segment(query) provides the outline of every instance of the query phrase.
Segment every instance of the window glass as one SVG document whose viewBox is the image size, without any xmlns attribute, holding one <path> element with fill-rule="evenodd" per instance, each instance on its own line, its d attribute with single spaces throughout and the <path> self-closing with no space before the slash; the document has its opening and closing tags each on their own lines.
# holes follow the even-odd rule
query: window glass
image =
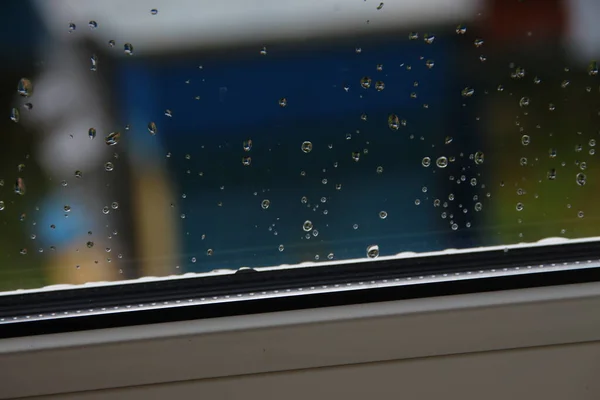
<svg viewBox="0 0 600 400">
<path fill-rule="evenodd" d="M 595 1 L 522 0 L 289 1 L 140 1 L 13 0 L 4 5 L 0 93 L 4 112 L 0 164 L 0 290 L 31 289 L 49 285 L 124 280 L 142 277 L 315 263 L 535 242 L 550 238 L 563 240 L 597 237 L 598 206 L 600 91 L 597 60 L 600 31 L 591 16 L 600 12 Z"/>
</svg>

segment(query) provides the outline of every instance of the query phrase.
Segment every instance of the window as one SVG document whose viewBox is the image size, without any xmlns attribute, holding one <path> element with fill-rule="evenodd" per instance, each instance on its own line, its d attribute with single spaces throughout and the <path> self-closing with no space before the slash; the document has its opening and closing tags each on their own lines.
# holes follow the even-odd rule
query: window
<svg viewBox="0 0 600 400">
<path fill-rule="evenodd" d="M 4 25 L 12 37 L 6 39 L 0 91 L 4 108 L 0 201 L 0 319 L 6 335 L 250 313 L 255 312 L 596 280 L 598 209 L 596 205 L 600 103 L 595 31 L 589 17 L 597 6 L 591 2 L 470 0 L 315 2 L 289 1 L 205 3 L 192 1 L 52 2 L 22 0 L 7 2 Z"/>
</svg>

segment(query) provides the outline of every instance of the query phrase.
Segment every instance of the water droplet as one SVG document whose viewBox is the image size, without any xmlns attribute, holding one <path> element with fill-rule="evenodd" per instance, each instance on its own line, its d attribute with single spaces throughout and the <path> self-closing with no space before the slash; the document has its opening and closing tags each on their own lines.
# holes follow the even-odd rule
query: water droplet
<svg viewBox="0 0 600 400">
<path fill-rule="evenodd" d="M 32 110 L 33 106 L 33 104 L 31 103 L 25 103 L 24 106 L 27 110 Z"/>
<path fill-rule="evenodd" d="M 248 139 L 243 141 L 243 150 L 247 152 L 249 152 L 252 148 L 253 143 L 251 139 Z"/>
<path fill-rule="evenodd" d="M 429 59 L 428 59 L 425 64 L 428 69 L 430 69 L 434 67 L 435 63 L 433 60 Z"/>
<path fill-rule="evenodd" d="M 310 220 L 306 220 L 303 224 L 303 230 L 307 232 L 311 231 L 313 229 L 313 225 L 311 221 Z"/>
<path fill-rule="evenodd" d="M 19 195 L 24 195 L 26 192 L 26 188 L 25 183 L 23 179 L 19 177 L 18 179 L 17 177 L 14 187 L 14 192 Z"/>
<path fill-rule="evenodd" d="M 519 104 L 521 107 L 525 107 L 529 106 L 530 102 L 530 99 L 527 97 L 522 97 L 519 102 Z"/>
<path fill-rule="evenodd" d="M 465 25 L 461 24 L 457 26 L 456 31 L 457 34 L 464 35 L 466 33 L 467 29 Z"/>
<path fill-rule="evenodd" d="M 90 58 L 91 63 L 90 70 L 94 72 L 97 71 L 97 66 L 98 60 L 96 55 L 94 53 Z"/>
<path fill-rule="evenodd" d="M 484 161 L 484 153 L 480 151 L 479 151 L 475 153 L 473 158 L 475 163 L 475 164 L 479 165 L 483 163 Z"/>
<path fill-rule="evenodd" d="M 262 199 L 261 205 L 262 209 L 266 209 L 265 210 L 269 208 L 270 204 L 270 200 L 266 199 L 264 199 L 263 201 Z"/>
<path fill-rule="evenodd" d="M 408 35 L 409 40 L 417 40 L 419 36 L 417 32 L 410 32 Z"/>
<path fill-rule="evenodd" d="M 547 174 L 547 178 L 550 180 L 555 180 L 556 178 L 556 171 L 553 167 L 553 169 L 550 169 Z"/>
<path fill-rule="evenodd" d="M 108 43 L 109 47 L 111 47 L 111 48 L 115 46 L 116 44 L 115 40 L 109 40 Z"/>
<path fill-rule="evenodd" d="M 354 161 L 357 162 L 360 160 L 360 152 L 352 152 L 351 156 Z"/>
<path fill-rule="evenodd" d="M 20 113 L 18 109 L 14 107 L 11 109 L 10 118 L 13 122 L 18 123 L 20 119 Z"/>
<path fill-rule="evenodd" d="M 475 211 L 479 212 L 480 211 L 481 211 L 483 207 L 481 202 L 477 202 L 474 207 Z"/>
<path fill-rule="evenodd" d="M 388 127 L 392 130 L 398 130 L 400 125 L 400 122 L 398 116 L 395 114 L 390 114 L 388 117 Z"/>
<path fill-rule="evenodd" d="M 0 211 L 4 210 L 5 208 L 5 203 L 4 201 L 0 201 Z"/>
<path fill-rule="evenodd" d="M 383 168 L 382 166 L 378 166 L 376 169 L 376 171 L 378 174 L 382 174 L 383 172 Z"/>
<path fill-rule="evenodd" d="M 475 92 L 473 88 L 467 87 L 466 87 L 461 91 L 461 95 L 464 97 L 471 97 L 474 93 Z"/>
<path fill-rule="evenodd" d="M 377 10 L 381 10 L 383 7 L 384 3 L 382 2 L 377 6 Z"/>
<path fill-rule="evenodd" d="M 420 199 L 415 199 L 415 200 L 414 204 L 418 206 L 418 204 L 419 206 L 421 202 Z"/>
<path fill-rule="evenodd" d="M 520 165 L 522 166 L 526 166 L 528 162 L 527 158 L 525 157 L 521 157 L 520 160 Z"/>
<path fill-rule="evenodd" d="M 433 43 L 435 39 L 435 35 L 430 33 L 425 33 L 424 36 L 424 42 L 427 44 L 431 44 Z"/>
<path fill-rule="evenodd" d="M 376 66 L 376 70 L 380 72 L 383 70 L 383 65 L 381 64 L 377 64 Z"/>
<path fill-rule="evenodd" d="M 92 241 L 88 241 L 86 244 L 86 245 L 88 248 L 92 248 L 94 246 L 94 242 Z"/>
<path fill-rule="evenodd" d="M 368 259 L 369 258 L 377 258 L 379 255 L 379 246 L 377 245 L 369 245 L 366 250 Z"/>
<path fill-rule="evenodd" d="M 521 139 L 522 144 L 526 146 L 530 144 L 531 140 L 530 136 L 528 135 L 523 135 Z"/>
<path fill-rule="evenodd" d="M 151 9 L 151 15 L 157 15 L 158 11 L 157 9 Z"/>
<path fill-rule="evenodd" d="M 454 138 L 450 136 L 446 136 L 444 143 L 447 145 L 451 143 L 452 143 L 453 139 Z"/>
<path fill-rule="evenodd" d="M 304 141 L 301 145 L 301 150 L 305 153 L 309 153 L 312 151 L 313 147 L 313 146 L 312 142 L 308 141 Z"/>
<path fill-rule="evenodd" d="M 164 113 L 164 115 L 168 117 L 172 117 L 172 111 L 170 109 L 166 109 Z"/>
<path fill-rule="evenodd" d="M 566 88 L 570 85 L 570 81 L 569 80 L 565 80 L 561 83 L 561 87 L 564 89 Z"/>
<path fill-rule="evenodd" d="M 33 91 L 33 86 L 31 82 L 28 78 L 21 78 L 18 83 L 17 91 L 19 95 L 26 97 L 28 97 L 32 95 Z"/>
<path fill-rule="evenodd" d="M 89 28 L 93 30 L 97 28 L 98 26 L 97 22 L 93 20 L 90 20 L 88 24 Z"/>
<path fill-rule="evenodd" d="M 116 145 L 119 141 L 121 136 L 120 132 L 111 132 L 110 134 L 105 137 L 105 143 L 110 146 Z"/>
<path fill-rule="evenodd" d="M 335 185 L 336 190 L 338 190 L 338 191 L 342 189 L 342 184 L 339 183 Z"/>
<path fill-rule="evenodd" d="M 353 224 L 353 229 L 356 230 L 359 228 L 358 224 Z"/>
<path fill-rule="evenodd" d="M 579 186 L 582 186 L 586 184 L 586 175 L 583 173 L 578 173 L 576 176 L 576 181 Z"/>
<path fill-rule="evenodd" d="M 359 47 L 356 47 L 355 50 L 356 54 L 360 54 L 362 51 L 363 50 Z"/>
<path fill-rule="evenodd" d="M 114 170 L 114 164 L 111 162 L 106 162 L 104 166 L 105 171 L 110 172 Z"/>
<path fill-rule="evenodd" d="M 285 98 L 280 98 L 278 102 L 279 106 L 282 107 L 286 107 L 287 105 L 287 99 Z"/>
<path fill-rule="evenodd" d="M 583 218 L 584 216 L 584 212 L 582 211 L 578 211 L 577 215 L 579 219 L 580 218 Z"/>
<path fill-rule="evenodd" d="M 422 160 L 422 165 L 425 167 L 429 167 L 431 164 L 431 158 L 429 157 L 424 157 Z"/>
<path fill-rule="evenodd" d="M 88 133 L 88 135 L 90 139 L 94 139 L 96 136 L 96 129 L 92 127 L 93 128 L 89 128 Z"/>
<path fill-rule="evenodd" d="M 484 44 L 484 40 L 480 38 L 476 38 L 474 41 L 474 43 L 475 47 L 479 48 L 480 47 Z"/>
<path fill-rule="evenodd" d="M 103 214 L 105 214 L 105 215 L 110 213 L 110 208 L 108 206 L 104 206 L 102 210 Z"/>
<path fill-rule="evenodd" d="M 379 214 L 380 219 L 386 219 L 388 215 L 386 211 L 380 211 Z"/>
<path fill-rule="evenodd" d="M 370 77 L 366 76 L 365 76 L 361 78 L 360 83 L 361 87 L 365 89 L 366 89 L 370 88 L 371 84 L 372 81 Z"/>
<path fill-rule="evenodd" d="M 516 206 L 516 210 L 518 211 L 522 211 L 524 209 L 524 205 L 521 203 L 517 203 Z"/>
<path fill-rule="evenodd" d="M 375 88 L 377 91 L 381 91 L 384 90 L 385 86 L 384 82 L 382 81 L 377 81 L 375 84 Z"/>
<path fill-rule="evenodd" d="M 148 130 L 151 135 L 155 135 L 156 134 L 158 130 L 156 124 L 154 122 L 150 122 L 147 127 Z"/>
<path fill-rule="evenodd" d="M 250 166 L 252 160 L 250 156 L 243 156 L 242 159 L 242 164 L 245 166 Z"/>
<path fill-rule="evenodd" d="M 70 34 L 71 33 L 75 31 L 76 29 L 76 24 L 72 22 L 70 22 L 68 26 L 68 30 Z"/>
<path fill-rule="evenodd" d="M 20 251 L 21 256 L 22 255 L 26 255 L 27 254 L 27 250 L 26 248 L 22 248 Z"/>
<path fill-rule="evenodd" d="M 212 256 L 214 254 L 214 250 L 212 249 L 207 249 L 207 256 Z"/>
<path fill-rule="evenodd" d="M 447 157 L 443 156 L 441 156 L 436 160 L 436 164 L 439 168 L 443 168 L 447 167 L 448 163 L 448 161 Z"/>
<path fill-rule="evenodd" d="M 118 210 L 119 204 L 118 202 L 117 202 L 112 202 L 111 204 L 111 208 L 116 210 L 117 208 Z"/>
<path fill-rule="evenodd" d="M 76 170 L 75 173 L 75 177 L 77 178 L 81 178 L 82 176 L 82 172 L 80 170 Z"/>
<path fill-rule="evenodd" d="M 587 167 L 587 163 L 585 162 L 581 162 L 580 164 L 580 168 L 581 170 L 585 170 Z"/>
<path fill-rule="evenodd" d="M 596 76 L 598 73 L 598 65 L 597 61 L 593 60 L 589 63 L 588 68 L 588 74 L 591 76 Z"/>
<path fill-rule="evenodd" d="M 134 51 L 134 49 L 131 43 L 125 43 L 124 46 L 124 50 L 125 54 L 130 56 L 133 55 Z"/>
</svg>

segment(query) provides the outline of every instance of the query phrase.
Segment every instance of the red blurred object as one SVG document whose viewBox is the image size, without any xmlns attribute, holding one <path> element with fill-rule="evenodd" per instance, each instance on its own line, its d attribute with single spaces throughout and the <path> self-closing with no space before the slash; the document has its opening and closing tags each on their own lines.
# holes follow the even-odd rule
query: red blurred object
<svg viewBox="0 0 600 400">
<path fill-rule="evenodd" d="M 566 23 L 567 19 L 565 2 L 561 0 L 491 0 L 490 15 L 490 19 L 488 27 L 491 31 L 491 36 L 499 41 L 518 40 L 522 40 L 526 38 L 536 41 L 542 39 L 561 36 L 566 30 Z"/>
</svg>

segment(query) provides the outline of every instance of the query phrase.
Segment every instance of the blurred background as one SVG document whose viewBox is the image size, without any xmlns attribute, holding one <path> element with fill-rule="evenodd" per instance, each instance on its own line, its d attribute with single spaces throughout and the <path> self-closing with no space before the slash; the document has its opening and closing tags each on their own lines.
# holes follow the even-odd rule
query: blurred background
<svg viewBox="0 0 600 400">
<path fill-rule="evenodd" d="M 598 236 L 598 163 L 595 153 L 600 131 L 600 85 L 596 60 L 600 54 L 599 4 L 594 0 L 267 0 L 257 1 L 145 0 L 13 0 L 4 2 L 0 97 L 3 109 L 0 178 L 0 291 L 67 283 L 107 281 L 227 269 L 347 259 L 537 241 L 549 237 L 579 238 Z"/>
</svg>

